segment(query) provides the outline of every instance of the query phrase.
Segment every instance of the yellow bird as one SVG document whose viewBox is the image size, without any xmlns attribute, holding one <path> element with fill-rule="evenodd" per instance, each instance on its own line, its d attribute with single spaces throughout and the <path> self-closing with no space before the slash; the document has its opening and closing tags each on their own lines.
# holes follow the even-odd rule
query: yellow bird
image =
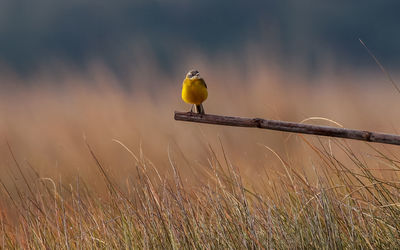
<svg viewBox="0 0 400 250">
<path fill-rule="evenodd" d="M 191 70 L 187 73 L 186 77 L 183 82 L 182 91 L 182 99 L 187 103 L 192 104 L 192 108 L 191 108 L 190 112 L 193 112 L 193 105 L 195 105 L 196 109 L 199 114 L 205 114 L 204 109 L 202 103 L 207 99 L 208 95 L 207 86 L 203 78 L 200 77 L 199 71 L 195 70 Z"/>
</svg>

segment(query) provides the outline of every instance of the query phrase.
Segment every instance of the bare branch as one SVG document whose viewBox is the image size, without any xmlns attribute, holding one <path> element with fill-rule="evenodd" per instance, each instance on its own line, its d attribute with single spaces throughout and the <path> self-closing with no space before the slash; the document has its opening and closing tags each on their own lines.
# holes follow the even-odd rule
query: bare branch
<svg viewBox="0 0 400 250">
<path fill-rule="evenodd" d="M 235 117 L 206 114 L 200 114 L 188 112 L 179 112 L 175 111 L 175 120 L 221 125 L 244 127 L 249 127 L 274 130 L 297 133 L 318 135 L 322 136 L 335 137 L 359 140 L 373 142 L 388 144 L 400 145 L 400 136 L 397 135 L 373 132 L 358 130 L 325 126 L 321 126 L 274 120 L 270 120 L 258 118 L 253 118 Z"/>
</svg>

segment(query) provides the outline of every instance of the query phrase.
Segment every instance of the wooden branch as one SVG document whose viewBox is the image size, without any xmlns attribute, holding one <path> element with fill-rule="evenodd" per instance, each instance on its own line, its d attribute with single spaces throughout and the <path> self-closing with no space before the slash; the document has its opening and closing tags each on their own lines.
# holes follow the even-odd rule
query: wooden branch
<svg viewBox="0 0 400 250">
<path fill-rule="evenodd" d="M 400 145 L 400 136 L 397 135 L 373 132 L 358 130 L 325 126 L 321 126 L 274 120 L 270 120 L 258 118 L 251 118 L 235 117 L 206 114 L 203 115 L 189 112 L 178 112 L 176 110 L 174 116 L 175 120 L 221 125 L 244 127 L 252 127 L 256 128 L 267 129 L 290 132 L 316 135 L 352 139 L 373 142 L 388 144 Z"/>
</svg>

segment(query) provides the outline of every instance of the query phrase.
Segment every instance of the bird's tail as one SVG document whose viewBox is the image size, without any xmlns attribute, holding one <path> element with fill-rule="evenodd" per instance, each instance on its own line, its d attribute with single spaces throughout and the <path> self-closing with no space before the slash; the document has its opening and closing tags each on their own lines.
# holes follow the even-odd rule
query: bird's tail
<svg viewBox="0 0 400 250">
<path fill-rule="evenodd" d="M 202 104 L 198 104 L 200 105 L 196 105 L 196 109 L 199 114 L 205 114 L 205 112 Z"/>
</svg>

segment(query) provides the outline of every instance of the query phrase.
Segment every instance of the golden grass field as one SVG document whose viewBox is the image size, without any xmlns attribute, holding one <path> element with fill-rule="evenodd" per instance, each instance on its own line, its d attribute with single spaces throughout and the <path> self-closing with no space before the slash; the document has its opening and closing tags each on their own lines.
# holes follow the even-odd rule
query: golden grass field
<svg viewBox="0 0 400 250">
<path fill-rule="evenodd" d="M 71 70 L 60 70 L 55 73 L 45 70 L 26 79 L 9 73 L 2 74 L 0 97 L 0 248 L 76 249 L 115 248 L 208 248 L 284 248 L 392 248 L 400 245 L 400 186 L 399 179 L 400 147 L 271 131 L 178 122 L 173 119 L 174 110 L 187 111 L 191 108 L 180 99 L 181 83 L 188 68 L 183 68 L 181 74 L 166 76 L 151 67 L 133 69 L 129 86 L 123 86 L 109 70 L 100 64 L 95 64 L 82 74 Z M 205 60 L 194 63 L 208 84 L 209 96 L 204 105 L 206 113 L 276 119 L 298 122 L 311 117 L 322 117 L 336 122 L 319 119 L 308 119 L 307 123 L 327 125 L 399 134 L 400 114 L 400 96 L 380 71 L 335 74 L 327 70 L 311 78 L 299 73 L 287 72 L 276 66 L 260 61 L 249 61 L 244 68 L 227 63 L 210 63 Z"/>
</svg>

